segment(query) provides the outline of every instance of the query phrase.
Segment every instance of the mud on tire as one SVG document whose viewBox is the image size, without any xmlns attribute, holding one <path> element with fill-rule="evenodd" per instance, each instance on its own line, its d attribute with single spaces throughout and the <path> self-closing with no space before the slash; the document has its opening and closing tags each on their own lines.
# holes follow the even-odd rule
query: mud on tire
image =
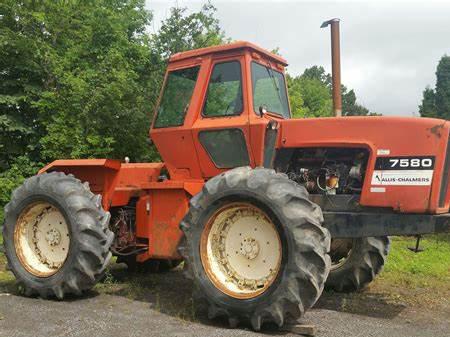
<svg viewBox="0 0 450 337">
<path fill-rule="evenodd" d="M 333 264 L 326 282 L 326 288 L 339 292 L 350 292 L 357 291 L 365 287 L 381 272 L 388 254 L 390 245 L 390 241 L 388 237 L 367 237 L 363 238 L 347 239 L 351 249 L 346 258 L 342 257 L 342 262 L 333 266 Z M 332 249 L 330 254 L 333 258 L 339 252 L 333 251 L 333 239 L 332 242 Z"/>
<path fill-rule="evenodd" d="M 80 295 L 84 291 L 91 288 L 103 275 L 111 256 L 109 249 L 114 236 L 108 227 L 110 217 L 109 213 L 104 211 L 101 205 L 101 196 L 92 193 L 87 183 L 83 184 L 73 176 L 58 172 L 40 174 L 27 179 L 24 183 L 13 192 L 11 200 L 5 207 L 5 219 L 3 231 L 4 243 L 8 263 L 19 284 L 27 296 L 37 295 L 43 298 L 54 297 L 61 299 L 68 294 Z M 23 257 L 19 257 L 15 237 L 15 230 L 22 215 L 28 208 L 41 204 L 50 205 L 59 211 L 67 225 L 69 239 L 67 254 L 64 261 L 55 272 L 44 277 L 36 272 L 30 272 L 30 268 L 23 262 Z"/>
<path fill-rule="evenodd" d="M 186 235 L 179 249 L 185 260 L 186 276 L 194 280 L 194 299 L 206 305 L 208 309 L 208 317 L 226 316 L 232 328 L 242 321 L 250 322 L 254 330 L 260 330 L 263 323 L 272 322 L 279 326 L 283 325 L 287 317 L 298 318 L 315 303 L 322 292 L 330 267 L 330 259 L 327 254 L 330 244 L 330 233 L 320 225 L 323 220 L 321 209 L 315 204 L 309 201 L 306 189 L 273 170 L 243 167 L 234 169 L 213 178 L 206 183 L 202 191 L 191 199 L 189 211 L 179 226 Z M 243 201 L 263 209 L 275 223 L 281 239 L 282 253 L 281 267 L 275 280 L 266 291 L 256 297 L 241 299 L 230 296 L 218 289 L 208 277 L 202 264 L 199 247 L 203 229 L 214 212 L 228 203 Z"/>
</svg>

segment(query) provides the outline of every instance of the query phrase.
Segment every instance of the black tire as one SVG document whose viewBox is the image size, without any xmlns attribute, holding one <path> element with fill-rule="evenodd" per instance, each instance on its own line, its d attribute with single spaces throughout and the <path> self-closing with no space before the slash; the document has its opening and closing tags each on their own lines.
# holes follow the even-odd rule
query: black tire
<svg viewBox="0 0 450 337">
<path fill-rule="evenodd" d="M 287 316 L 296 319 L 315 303 L 321 294 L 330 268 L 330 259 L 327 254 L 330 243 L 330 234 L 321 224 L 323 217 L 320 207 L 310 201 L 305 188 L 288 179 L 286 175 L 277 173 L 272 169 L 241 167 L 216 176 L 207 182 L 201 192 L 191 199 L 189 211 L 179 226 L 185 234 L 185 238 L 180 246 L 180 252 L 184 258 L 186 267 L 186 276 L 194 280 L 194 299 L 207 305 L 209 319 L 219 316 L 226 316 L 232 328 L 242 321 L 250 322 L 254 330 L 259 330 L 264 322 L 273 322 L 281 327 L 284 323 Z M 249 202 L 265 211 L 276 225 L 281 238 L 283 254 L 281 268 L 276 279 L 268 289 L 256 297 L 248 299 L 238 299 L 227 295 L 215 287 L 207 275 L 202 265 L 199 248 L 203 228 L 214 211 L 235 200 Z"/>
<path fill-rule="evenodd" d="M 364 238 L 357 238 L 350 241 L 351 250 L 347 258 L 334 268 L 332 266 L 326 283 L 326 287 L 338 292 L 351 292 L 360 290 L 367 286 L 381 272 L 388 254 L 390 245 L 390 241 L 388 237 L 368 237 Z M 330 253 L 333 259 L 333 247 Z"/>
<path fill-rule="evenodd" d="M 72 175 L 67 175 L 60 172 L 53 172 L 39 175 L 26 179 L 24 183 L 13 192 L 11 200 L 5 207 L 5 219 L 3 233 L 5 251 L 9 265 L 25 295 L 29 296 L 38 295 L 43 298 L 54 297 L 62 299 L 68 294 L 80 295 L 86 290 L 90 289 L 102 277 L 111 257 L 109 249 L 114 237 L 113 233 L 108 228 L 110 213 L 104 211 L 101 205 L 101 196 L 91 192 L 87 183 L 83 184 Z M 68 252 L 66 259 L 58 271 L 49 277 L 39 277 L 28 271 L 22 264 L 16 253 L 14 235 L 17 220 L 24 209 L 31 204 L 36 202 L 44 202 L 49 203 L 58 209 L 63 215 L 66 221 L 70 235 L 70 240 Z"/>
</svg>

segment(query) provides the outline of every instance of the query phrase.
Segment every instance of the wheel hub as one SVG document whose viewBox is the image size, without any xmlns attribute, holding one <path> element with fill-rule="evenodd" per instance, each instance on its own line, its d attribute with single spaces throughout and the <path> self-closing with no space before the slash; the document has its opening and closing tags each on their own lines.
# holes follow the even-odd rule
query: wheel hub
<svg viewBox="0 0 450 337">
<path fill-rule="evenodd" d="M 247 259 L 252 260 L 256 258 L 258 256 L 259 252 L 259 244 L 257 240 L 251 237 L 242 240 L 240 250 L 241 254 L 247 258 Z"/>
<path fill-rule="evenodd" d="M 226 206 L 218 210 L 205 227 L 202 237 L 201 250 L 202 262 L 207 274 L 215 285 L 222 291 L 231 296 L 238 298 L 252 298 L 264 292 L 275 280 L 281 265 L 281 242 L 277 229 L 268 216 L 261 209 L 249 204 L 240 203 Z"/>
<path fill-rule="evenodd" d="M 61 241 L 61 235 L 59 231 L 57 229 L 53 228 L 51 230 L 47 231 L 46 236 L 46 240 L 49 245 L 54 247 L 55 246 L 59 245 Z"/>
</svg>

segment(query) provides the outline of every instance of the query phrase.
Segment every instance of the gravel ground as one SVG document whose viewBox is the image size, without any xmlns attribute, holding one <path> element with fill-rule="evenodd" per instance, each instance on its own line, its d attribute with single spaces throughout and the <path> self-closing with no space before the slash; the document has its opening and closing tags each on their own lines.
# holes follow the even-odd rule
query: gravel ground
<svg viewBox="0 0 450 337">
<path fill-rule="evenodd" d="M 187 336 L 257 336 L 262 334 L 250 331 L 244 327 L 236 329 L 229 329 L 221 322 L 204 323 L 184 321 L 175 317 L 155 311 L 148 302 L 130 300 L 122 296 L 92 293 L 88 297 L 67 302 L 49 301 L 38 299 L 32 299 L 4 293 L 0 295 L 0 337 L 81 336 Z M 370 336 L 409 337 L 418 336 L 448 337 L 450 333 L 450 317 L 447 312 L 417 312 L 413 309 L 406 308 L 389 315 L 389 318 L 347 313 L 326 309 L 319 303 L 318 308 L 309 311 L 304 320 L 307 324 L 314 324 L 317 328 L 317 336 Z M 290 333 L 280 332 L 272 330 L 264 333 L 266 335 L 274 335 L 295 336 Z"/>
</svg>

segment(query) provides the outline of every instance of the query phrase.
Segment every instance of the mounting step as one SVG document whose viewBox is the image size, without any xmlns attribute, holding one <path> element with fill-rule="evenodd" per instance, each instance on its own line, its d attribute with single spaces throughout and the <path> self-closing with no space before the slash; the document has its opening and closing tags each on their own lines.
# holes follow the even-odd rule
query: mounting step
<svg viewBox="0 0 450 337">
<path fill-rule="evenodd" d="M 300 335 L 309 336 L 315 336 L 317 330 L 315 325 L 310 324 L 306 324 L 299 322 L 295 322 L 287 324 L 281 328 L 281 331 L 289 332 Z"/>
</svg>

